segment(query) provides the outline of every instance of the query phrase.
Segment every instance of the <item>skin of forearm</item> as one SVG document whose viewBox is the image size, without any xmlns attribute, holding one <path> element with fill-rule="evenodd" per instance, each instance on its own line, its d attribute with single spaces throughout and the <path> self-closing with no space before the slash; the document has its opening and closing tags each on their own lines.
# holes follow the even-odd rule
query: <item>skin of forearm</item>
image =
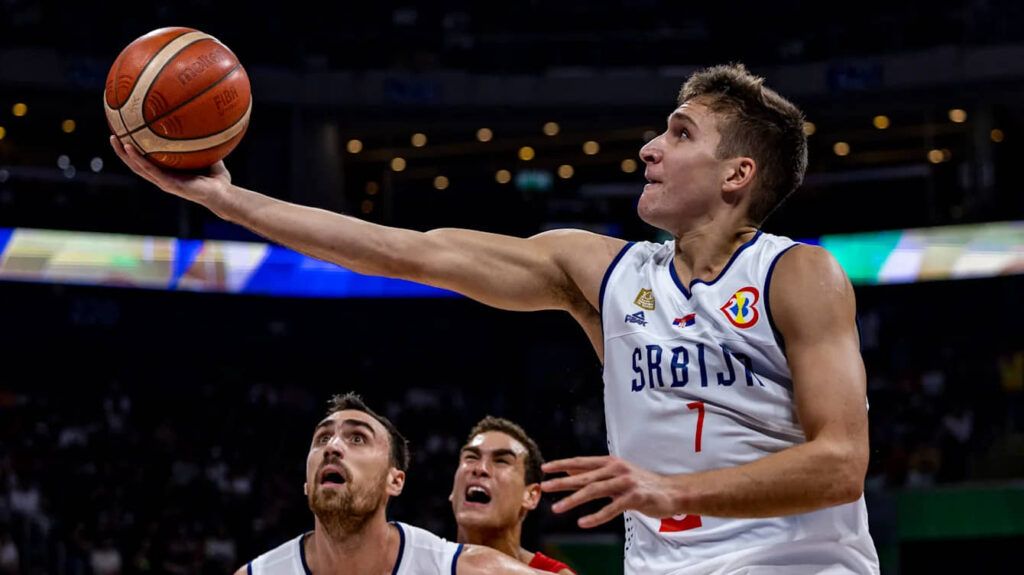
<svg viewBox="0 0 1024 575">
<path fill-rule="evenodd" d="M 417 242 L 414 236 L 425 237 L 421 232 L 391 228 L 325 210 L 290 203 L 233 185 L 226 193 L 213 196 L 203 204 L 221 218 L 243 226 L 272 241 L 287 246 L 312 257 L 335 263 L 362 274 L 395 277 L 409 276 L 409 248 Z"/>
<path fill-rule="evenodd" d="M 771 455 L 751 463 L 735 467 L 696 473 L 671 476 L 669 481 L 676 485 L 677 508 L 688 514 L 738 518 L 772 517 L 808 512 L 857 500 L 863 491 L 863 468 L 856 463 L 856 455 L 821 442 L 812 441 Z"/>
</svg>

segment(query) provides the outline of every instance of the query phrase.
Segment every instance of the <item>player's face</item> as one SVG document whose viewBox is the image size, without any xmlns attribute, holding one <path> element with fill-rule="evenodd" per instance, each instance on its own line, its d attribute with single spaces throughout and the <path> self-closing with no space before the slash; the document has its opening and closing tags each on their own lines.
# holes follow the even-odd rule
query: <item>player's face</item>
<svg viewBox="0 0 1024 575">
<path fill-rule="evenodd" d="M 537 506 L 540 495 L 539 484 L 526 485 L 525 480 L 525 463 L 528 451 L 520 442 L 502 432 L 491 431 L 475 435 L 461 451 L 459 466 L 456 471 L 450 498 L 457 524 L 463 529 L 496 529 L 509 528 L 520 522 L 527 512 Z"/>
<path fill-rule="evenodd" d="M 332 414 L 319 423 L 315 428 L 307 460 L 305 487 L 311 510 L 324 524 L 349 527 L 373 514 L 386 503 L 388 497 L 399 494 L 404 481 L 404 473 L 392 467 L 390 455 L 390 439 L 387 429 L 378 421 L 364 412 L 353 410 L 343 410 Z"/>
<path fill-rule="evenodd" d="M 720 139 L 716 117 L 698 98 L 684 103 L 669 116 L 666 131 L 649 142 L 641 149 L 640 156 L 646 165 L 645 175 L 648 181 L 638 204 L 638 214 L 645 222 L 678 236 L 683 230 L 676 229 L 684 222 L 689 224 L 700 223 L 700 217 L 707 214 L 721 192 L 723 179 L 726 173 L 723 161 L 716 158 L 715 151 Z"/>
</svg>

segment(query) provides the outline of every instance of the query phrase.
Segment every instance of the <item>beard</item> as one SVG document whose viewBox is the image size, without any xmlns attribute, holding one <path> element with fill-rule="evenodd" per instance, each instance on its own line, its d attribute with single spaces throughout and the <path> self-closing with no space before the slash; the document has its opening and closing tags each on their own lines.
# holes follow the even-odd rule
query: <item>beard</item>
<svg viewBox="0 0 1024 575">
<path fill-rule="evenodd" d="M 337 538 L 360 531 L 363 527 L 387 501 L 386 484 L 388 470 L 385 470 L 379 477 L 362 482 L 363 486 L 357 486 L 354 481 L 348 481 L 343 490 L 326 489 L 318 485 L 308 493 L 308 504 L 310 509 L 332 538 Z"/>
</svg>

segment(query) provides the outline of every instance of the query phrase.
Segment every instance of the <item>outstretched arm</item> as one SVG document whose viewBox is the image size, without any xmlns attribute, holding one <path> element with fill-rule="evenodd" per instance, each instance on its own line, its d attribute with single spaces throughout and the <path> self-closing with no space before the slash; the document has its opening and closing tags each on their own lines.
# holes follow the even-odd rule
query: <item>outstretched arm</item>
<svg viewBox="0 0 1024 575">
<path fill-rule="evenodd" d="M 573 475 L 543 482 L 544 491 L 576 491 L 552 507 L 561 513 L 593 498 L 612 497 L 612 502 L 596 513 L 579 519 L 581 527 L 592 527 L 611 519 L 630 508 L 652 517 L 692 514 L 726 517 L 768 517 L 807 512 L 858 500 L 861 494 L 868 461 L 868 430 L 865 373 L 859 350 L 853 289 L 839 265 L 824 249 L 801 245 L 784 254 L 777 264 L 770 294 L 774 319 L 783 336 L 792 377 L 797 415 L 808 441 L 742 466 L 697 473 L 668 476 L 654 474 L 615 457 L 586 457 L 547 463 L 545 472 L 567 471 Z"/>
<path fill-rule="evenodd" d="M 599 308 L 598 293 L 603 273 L 625 242 L 579 230 L 556 230 L 525 239 L 467 230 L 441 229 L 425 233 L 383 226 L 327 211 L 293 204 L 233 185 L 222 161 L 212 167 L 209 176 L 187 175 L 163 170 L 146 160 L 132 146 L 123 146 L 115 137 L 110 138 L 115 152 L 132 170 L 163 190 L 201 204 L 223 218 L 239 224 L 271 240 L 311 256 L 343 266 L 359 273 L 405 279 L 455 291 L 493 307 L 522 311 L 558 309 L 572 312 L 577 318 Z"/>
</svg>

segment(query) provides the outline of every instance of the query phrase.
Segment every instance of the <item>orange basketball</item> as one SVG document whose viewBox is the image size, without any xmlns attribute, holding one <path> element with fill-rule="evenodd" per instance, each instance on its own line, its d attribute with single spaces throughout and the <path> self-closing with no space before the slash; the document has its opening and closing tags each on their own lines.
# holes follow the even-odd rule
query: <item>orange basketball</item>
<svg viewBox="0 0 1024 575">
<path fill-rule="evenodd" d="M 106 116 L 111 132 L 124 143 L 131 143 L 150 160 L 164 167 L 184 170 L 204 168 L 222 159 L 234 149 L 247 130 L 252 104 L 249 78 L 233 52 L 212 36 L 190 28 L 172 27 L 155 30 L 135 40 L 124 49 L 112 65 L 107 77 L 104 98 Z"/>
</svg>

